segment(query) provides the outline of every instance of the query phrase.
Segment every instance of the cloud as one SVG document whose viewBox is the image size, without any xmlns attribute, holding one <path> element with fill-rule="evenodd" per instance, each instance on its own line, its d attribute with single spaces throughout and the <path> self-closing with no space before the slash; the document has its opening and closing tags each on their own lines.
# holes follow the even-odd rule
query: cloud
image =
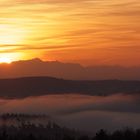
<svg viewBox="0 0 140 140">
<path fill-rule="evenodd" d="M 59 95 L 51 95 L 34 97 L 30 97 L 23 99 L 18 100 L 18 99 L 3 100 L 0 110 L 1 109 L 3 108 L 3 104 L 7 109 L 9 108 L 5 106 L 7 106 L 11 105 L 11 109 L 10 107 L 9 110 L 20 109 L 20 107 L 24 106 L 25 104 L 25 111 L 32 110 L 33 112 L 40 111 L 44 112 L 45 113 L 54 113 L 54 114 L 67 116 L 68 115 L 79 114 L 83 112 L 90 112 L 95 111 L 103 112 L 126 113 L 139 114 L 140 112 L 140 105 L 139 107 L 140 96 L 136 94 L 132 95 L 117 94 L 106 96 L 107 97 L 101 96 L 93 96 L 74 94 L 63 94 Z M 38 109 L 36 111 L 36 108 L 39 103 Z M 15 105 L 17 106 L 15 109 Z"/>
<path fill-rule="evenodd" d="M 23 0 L 7 0 L 0 2 L 0 24 L 1 22 L 0 31 L 0 41 L 3 36 L 13 36 L 15 32 L 15 38 L 21 36 L 21 40 L 14 43 L 17 47 L 17 49 L 13 48 L 9 49 L 2 47 L 3 43 L 1 43 L 1 53 L 12 53 L 18 51 L 22 52 L 26 58 L 29 56 L 35 57 L 39 57 L 47 53 L 47 58 L 54 58 L 60 60 L 65 60 L 72 61 L 77 55 L 72 53 L 78 51 L 78 56 L 77 61 L 85 64 L 87 58 L 93 64 L 94 59 L 99 61 L 100 63 L 103 62 L 110 64 L 133 65 L 133 63 L 139 64 L 138 60 L 138 54 L 137 58 L 133 58 L 133 62 L 131 62 L 132 56 L 135 52 L 136 53 L 139 47 L 139 8 L 140 2 L 137 0 L 133 1 L 128 1 L 124 0 L 120 1 L 94 0 L 75 0 L 70 1 L 62 0 L 29 0 L 31 1 Z M 31 55 L 31 50 L 39 52 Z M 126 59 L 128 59 L 126 64 L 126 60 L 123 60 L 125 55 L 127 55 Z M 84 52 L 88 53 L 87 54 L 84 59 Z M 23 46 L 18 47 L 18 44 L 23 44 Z M 129 50 L 130 47 L 134 49 Z M 110 58 L 108 63 L 108 57 Z M 12 43 L 8 43 L 9 45 Z"/>
<path fill-rule="evenodd" d="M 135 94 L 136 95 L 129 95 L 119 94 L 115 94 L 110 96 L 104 97 L 93 96 L 95 97 L 86 96 L 89 98 L 89 102 L 86 103 L 78 106 L 74 106 L 74 107 L 69 109 L 67 108 L 66 110 L 62 111 L 62 115 L 64 113 L 66 115 L 70 114 L 83 112 L 90 111 L 103 111 L 112 112 L 129 113 L 140 113 L 140 106 L 139 102 L 140 100 L 140 96 Z M 80 98 L 79 99 L 80 101 Z"/>
<path fill-rule="evenodd" d="M 112 95 L 107 97 L 91 96 L 83 95 L 71 94 L 69 95 L 53 95 L 38 97 L 32 97 L 24 99 L 16 100 L 17 99 L 12 100 L 8 100 L 0 106 L 0 111 L 3 112 L 12 112 L 18 113 L 16 112 L 25 113 L 37 113 L 44 114 L 44 113 L 50 116 L 56 121 L 60 124 L 69 127 L 82 130 L 90 131 L 96 131 L 102 128 L 112 131 L 116 129 L 120 129 L 126 127 L 140 128 L 139 127 L 140 123 L 139 119 L 140 115 L 139 109 L 140 111 L 139 101 L 140 97 L 137 95 L 126 95 L 120 94 Z"/>
<path fill-rule="evenodd" d="M 5 53 L 20 52 L 25 51 L 30 51 L 35 50 L 33 51 L 40 50 L 48 51 L 59 50 L 67 50 L 76 49 L 80 49 L 85 46 L 79 45 L 64 45 L 60 46 L 62 45 L 58 46 L 48 46 L 44 44 L 45 45 L 35 46 L 34 44 L 34 46 L 23 44 L 24 45 L 20 44 L 21 45 L 13 44 L 9 44 L 7 45 L 0 45 L 0 48 L 4 48 L 6 49 L 0 50 L 0 54 L 1 52 L 2 54 Z"/>
</svg>

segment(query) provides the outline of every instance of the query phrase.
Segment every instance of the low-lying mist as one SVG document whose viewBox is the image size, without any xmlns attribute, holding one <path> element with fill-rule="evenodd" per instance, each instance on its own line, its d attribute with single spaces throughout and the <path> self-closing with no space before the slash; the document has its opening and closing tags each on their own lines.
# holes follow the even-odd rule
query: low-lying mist
<svg viewBox="0 0 140 140">
<path fill-rule="evenodd" d="M 75 128 L 88 131 L 95 131 L 102 128 L 109 130 L 120 129 L 118 128 L 128 127 L 139 128 L 140 124 L 140 96 L 137 94 L 131 94 L 126 95 L 128 94 L 119 93 L 121 94 L 117 94 L 106 96 L 92 96 L 86 95 L 72 94 L 66 95 L 68 94 L 56 95 L 41 96 L 35 97 L 30 97 L 22 99 L 12 99 L 8 100 L 2 99 L 0 101 L 0 112 L 7 113 L 7 112 L 12 113 L 17 113 L 40 114 L 45 114 L 49 116 L 60 124 L 71 128 Z"/>
</svg>

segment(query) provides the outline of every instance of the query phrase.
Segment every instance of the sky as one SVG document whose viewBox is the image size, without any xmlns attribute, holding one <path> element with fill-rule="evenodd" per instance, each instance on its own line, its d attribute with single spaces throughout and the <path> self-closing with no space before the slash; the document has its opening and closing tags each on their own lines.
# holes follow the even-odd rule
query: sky
<svg viewBox="0 0 140 140">
<path fill-rule="evenodd" d="M 18 60 L 22 59 L 26 59 L 39 58 L 43 60 L 56 60 L 64 62 L 70 62 L 79 63 L 83 65 L 120 65 L 125 66 L 140 65 L 139 59 L 140 59 L 140 0 L 69 0 L 71 1 L 65 0 L 0 0 L 0 62 L 9 62 Z"/>
</svg>

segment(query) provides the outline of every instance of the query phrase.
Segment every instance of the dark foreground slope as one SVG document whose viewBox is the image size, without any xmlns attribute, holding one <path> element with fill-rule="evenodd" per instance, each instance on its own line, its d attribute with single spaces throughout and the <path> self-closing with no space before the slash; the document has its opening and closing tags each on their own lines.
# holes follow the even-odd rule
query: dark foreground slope
<svg viewBox="0 0 140 140">
<path fill-rule="evenodd" d="M 3 98 L 23 98 L 31 96 L 39 96 L 51 94 L 68 94 L 75 93 L 80 94 L 104 96 L 117 93 L 132 94 L 139 94 L 140 92 L 140 81 L 126 81 L 114 80 L 94 81 L 76 81 L 59 79 L 48 77 L 27 77 L 27 78 L 7 79 L 0 79 L 0 97 Z"/>
<path fill-rule="evenodd" d="M 43 119 L 47 117 L 48 118 L 47 116 L 43 115 L 37 115 L 19 114 L 8 114 L 10 113 L 6 114 L 0 115 L 0 140 L 63 140 L 63 139 L 68 137 L 71 138 L 76 138 L 80 137 L 80 133 L 77 131 L 73 130 L 60 126 L 51 120 L 48 121 L 43 124 L 41 121 Z M 33 121 L 34 119 L 38 119 L 38 123 L 33 123 Z M 12 121 L 11 122 L 11 123 L 8 122 Z M 13 122 L 15 123 L 12 123 Z"/>
<path fill-rule="evenodd" d="M 0 140 L 139 140 L 140 138 L 140 129 L 135 130 L 128 128 L 120 130 L 117 130 L 112 133 L 102 129 L 95 134 L 94 133 L 89 135 L 88 136 L 85 132 L 81 132 L 77 130 L 71 129 L 66 128 L 59 125 L 54 122 L 49 121 L 46 125 L 40 124 L 37 125 L 37 124 L 29 122 L 28 119 L 28 118 L 33 117 L 35 116 L 20 114 L 7 114 L 3 116 L 6 117 L 8 117 L 8 119 L 19 119 L 19 125 L 4 125 L 0 125 Z M 25 118 L 27 118 L 27 122 L 26 120 L 22 121 L 23 116 Z M 8 120 L 3 120 L 3 123 L 6 124 L 4 123 Z M 38 115 L 37 115 L 38 117 L 40 116 Z"/>
</svg>

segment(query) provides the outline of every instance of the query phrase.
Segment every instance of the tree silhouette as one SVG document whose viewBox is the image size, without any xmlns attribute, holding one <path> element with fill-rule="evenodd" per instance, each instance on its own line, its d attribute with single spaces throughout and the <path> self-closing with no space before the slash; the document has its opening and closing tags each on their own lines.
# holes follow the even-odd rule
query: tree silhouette
<svg viewBox="0 0 140 140">
<path fill-rule="evenodd" d="M 77 140 L 89 140 L 91 139 L 87 136 L 82 136 Z"/>
<path fill-rule="evenodd" d="M 95 140 L 108 140 L 108 136 L 105 130 L 101 129 L 100 131 L 96 133 Z"/>
<path fill-rule="evenodd" d="M 7 114 L 3 116 L 4 122 L 8 120 L 8 118 L 12 119 L 16 117 L 17 118 L 21 121 L 18 125 L 13 125 L 6 123 L 3 124 L 5 125 L 0 125 L 0 140 L 140 140 L 140 129 L 135 130 L 128 128 L 120 130 L 117 130 L 112 133 L 108 134 L 106 130 L 102 129 L 98 131 L 94 137 L 92 138 L 86 135 L 82 132 L 82 133 L 78 131 L 72 130 L 65 127 L 62 127 L 55 123 L 56 122 L 48 121 L 48 124 L 42 125 L 44 124 L 35 124 L 29 121 L 29 118 L 32 116 L 17 114 Z M 24 121 L 21 120 L 23 119 Z"/>
</svg>

